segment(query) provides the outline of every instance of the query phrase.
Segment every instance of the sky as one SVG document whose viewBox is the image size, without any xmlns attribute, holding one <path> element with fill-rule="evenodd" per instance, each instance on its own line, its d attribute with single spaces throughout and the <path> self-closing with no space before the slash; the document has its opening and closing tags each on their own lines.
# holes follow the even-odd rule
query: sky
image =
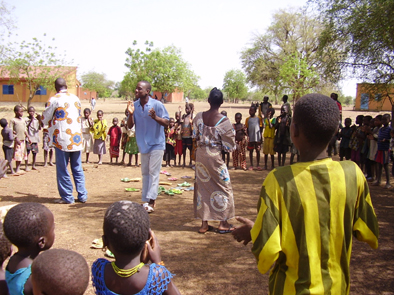
<svg viewBox="0 0 394 295">
<path fill-rule="evenodd" d="M 117 82 L 121 82 L 127 69 L 124 65 L 127 56 L 125 52 L 136 41 L 142 50 L 146 40 L 154 42 L 155 47 L 162 48 L 173 45 L 181 50 L 183 59 L 191 65 L 191 69 L 200 77 L 199 84 L 203 89 L 210 86 L 221 88 L 225 73 L 232 69 L 241 69 L 240 52 L 248 47 L 254 35 L 264 33 L 272 20 L 272 15 L 280 9 L 288 9 L 292 7 L 300 7 L 306 4 L 307 0 L 200 0 L 196 1 L 174 0 L 113 0 L 109 1 L 75 0 L 62 1 L 44 0 L 5 0 L 9 5 L 14 7 L 13 14 L 17 28 L 13 30 L 13 39 L 19 42 L 28 41 L 35 37 L 42 40 L 49 45 L 56 45 L 58 51 L 66 54 L 67 60 L 72 61 L 71 65 L 78 67 L 78 76 L 93 71 L 106 74 L 107 79 Z M 350 80 L 345 82 L 342 88 L 345 95 L 355 96 L 357 82 Z"/>
</svg>

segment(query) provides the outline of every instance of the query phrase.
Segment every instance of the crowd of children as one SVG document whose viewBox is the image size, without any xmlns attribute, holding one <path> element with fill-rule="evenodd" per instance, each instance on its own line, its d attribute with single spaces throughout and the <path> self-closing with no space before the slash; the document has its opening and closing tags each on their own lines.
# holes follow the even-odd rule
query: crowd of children
<svg viewBox="0 0 394 295">
<path fill-rule="evenodd" d="M 51 249 L 55 239 L 55 225 L 54 216 L 48 208 L 39 203 L 22 203 L 13 207 L 7 212 L 0 230 L 0 257 L 1 261 L 0 278 L 0 294 L 25 295 L 37 294 L 58 295 L 81 295 L 85 293 L 89 283 L 89 268 L 83 256 L 73 251 L 61 249 Z M 180 294 L 172 280 L 173 274 L 168 271 L 161 259 L 161 251 L 156 237 L 151 229 L 148 213 L 141 205 L 130 201 L 120 201 L 111 205 L 106 211 L 103 227 L 104 231 L 103 240 L 104 249 L 108 248 L 113 254 L 115 259 L 112 263 L 107 260 L 100 258 L 93 263 L 92 270 L 92 283 L 97 294 Z M 17 251 L 13 254 L 11 244 L 17 246 Z M 8 263 L 4 271 L 3 263 L 10 257 Z"/>
<path fill-rule="evenodd" d="M 5 270 L 0 269 L 0 292 L 14 294 L 83 294 L 88 286 L 89 272 L 85 259 L 76 252 L 59 249 L 48 250 L 53 246 L 55 225 L 53 213 L 41 203 L 22 203 L 11 208 L 5 217 L 3 226 L 4 234 L 0 233 L 0 256 L 3 262 L 11 255 Z M 154 294 L 180 294 L 172 280 L 173 274 L 168 271 L 161 260 L 160 249 L 157 239 L 150 227 L 148 212 L 139 204 L 128 201 L 120 201 L 111 205 L 105 213 L 103 227 L 103 245 L 116 257 L 114 262 L 103 259 L 96 260 L 92 266 L 92 279 L 96 294 L 125 294 L 129 293 Z M 263 145 L 265 170 L 267 169 L 269 154 L 271 159 L 271 169 L 275 168 L 274 157 L 278 152 L 278 166 L 284 166 L 287 153 L 291 151 L 291 164 L 299 153 L 290 138 L 290 127 L 292 123 L 291 108 L 285 99 L 278 117 L 274 117 L 275 111 L 266 98 L 263 105 L 252 104 L 249 110 L 249 117 L 242 124 L 242 114 L 236 113 L 234 127 L 237 149 L 233 153 L 233 167 L 248 170 L 246 163 L 246 147 L 249 151 L 250 164 L 249 170 L 263 170 L 260 166 L 260 150 Z M 380 185 L 384 169 L 386 180 L 386 188 L 390 188 L 389 158 L 393 159 L 394 139 L 394 130 L 389 127 L 390 115 L 386 114 L 373 117 L 359 115 L 356 119 L 356 125 L 352 125 L 351 118 L 346 118 L 336 134 L 330 148 L 327 152 L 329 156 L 336 153 L 337 140 L 340 140 L 339 149 L 340 160 L 353 160 L 363 171 L 369 181 L 374 181 L 372 185 Z M 23 108 L 17 105 L 14 109 L 15 117 L 10 122 L 10 127 L 6 119 L 1 119 L 4 154 L 12 174 L 20 172 L 20 166 L 23 160 L 28 171 L 28 155 L 32 153 L 31 169 L 36 169 L 36 156 L 38 152 L 39 130 L 43 130 L 45 165 L 49 155 L 49 165 L 52 165 L 52 149 L 46 145 L 48 135 L 47 126 L 42 125 L 40 116 L 36 115 L 33 106 L 28 109 L 29 115 L 27 119 L 23 119 Z M 106 140 L 108 136 L 111 164 L 114 157 L 117 164 L 121 148 L 123 152 L 121 164 L 125 162 L 125 155 L 130 154 L 128 163 L 131 167 L 132 155 L 135 155 L 135 165 L 138 166 L 138 149 L 135 138 L 135 130 L 127 128 L 127 112 L 119 127 L 119 118 L 113 118 L 112 125 L 109 129 L 102 110 L 97 111 L 97 120 L 91 119 L 91 109 L 85 109 L 81 122 L 84 150 L 87 163 L 91 152 L 98 155 L 98 163 L 102 165 L 102 157 L 106 152 Z M 180 166 L 183 155 L 182 167 L 186 167 L 186 153 L 189 148 L 189 166 L 191 166 L 196 146 L 191 136 L 194 107 L 191 103 L 186 103 L 185 114 L 179 109 L 174 118 L 170 118 L 169 125 L 165 130 L 166 146 L 164 157 L 167 166 L 171 166 L 171 159 Z M 324 149 L 323 144 L 314 139 L 318 136 L 317 132 L 307 132 L 307 123 L 303 122 L 300 134 L 308 134 L 308 141 L 302 141 L 302 136 L 292 134 L 297 140 L 297 146 L 302 148 L 304 160 L 308 160 L 307 144 Z M 252 225 L 244 232 L 250 235 L 245 238 L 237 235 L 245 234 L 240 231 L 233 231 L 237 240 L 242 241 L 251 240 L 250 231 Z M 19 248 L 12 256 L 10 242 Z M 229 154 L 223 153 L 223 159 L 229 166 Z M 331 159 L 320 159 L 320 155 L 314 155 L 314 159 L 326 161 Z M 256 156 L 256 167 L 253 159 L 254 151 Z M 13 171 L 12 160 L 17 162 Z M 340 162 L 346 165 L 351 162 Z M 394 177 L 394 166 L 391 172 Z M 297 122 L 301 122 L 300 115 Z"/>
<path fill-rule="evenodd" d="M 232 154 L 233 162 L 233 169 L 253 170 L 262 171 L 261 165 L 262 161 L 260 157 L 261 147 L 264 155 L 264 170 L 275 169 L 275 155 L 277 154 L 278 166 L 284 166 L 287 155 L 290 151 L 290 164 L 294 163 L 295 156 L 299 157 L 299 153 L 290 140 L 291 107 L 284 95 L 279 117 L 275 117 L 275 110 L 265 96 L 263 103 L 252 103 L 244 125 L 242 121 L 242 113 L 236 113 L 234 126 L 237 148 Z M 358 115 L 353 126 L 350 118 L 346 118 L 330 142 L 327 151 L 328 156 L 337 155 L 339 146 L 339 158 L 356 162 L 365 173 L 369 181 L 374 181 L 373 185 L 380 185 L 383 169 L 386 177 L 386 188 L 390 188 L 389 177 L 389 162 L 393 157 L 394 142 L 392 132 L 389 126 L 390 118 L 389 114 L 374 117 Z M 48 126 L 42 125 L 40 115 L 36 114 L 34 107 L 28 107 L 28 117 L 23 119 L 23 106 L 17 105 L 14 109 L 15 117 L 10 120 L 9 125 L 6 119 L 1 119 L 4 158 L 8 161 L 8 167 L 11 175 L 19 175 L 32 169 L 36 170 L 36 157 L 39 150 L 40 135 L 38 131 L 42 130 L 43 134 L 44 168 L 48 165 L 53 165 L 53 148 L 48 145 L 49 139 Z M 91 109 L 85 108 L 81 122 L 83 142 L 83 151 L 86 155 L 86 163 L 89 163 L 91 152 L 98 155 L 98 165 L 103 163 L 103 156 L 106 152 L 106 141 L 109 141 L 110 163 L 118 163 L 121 149 L 123 150 L 121 164 L 125 164 L 125 155 L 129 154 L 128 166 L 132 166 L 133 154 L 135 166 L 139 166 L 138 157 L 139 151 L 136 141 L 134 128 L 128 129 L 126 124 L 128 115 L 127 109 L 119 127 L 119 118 L 112 118 L 112 126 L 108 128 L 107 121 L 102 110 L 97 110 L 97 119 L 93 120 L 91 116 Z M 196 146 L 191 136 L 194 107 L 192 103 L 187 102 L 185 106 L 185 114 L 183 114 L 181 105 L 175 115 L 175 119 L 170 117 L 170 125 L 165 129 L 166 141 L 166 148 L 163 159 L 167 168 L 173 166 L 192 167 Z M 229 168 L 230 154 L 222 152 L 222 158 Z M 249 169 L 246 163 L 246 148 L 249 152 Z M 25 164 L 25 171 L 20 170 L 23 160 Z M 29 166 L 29 154 L 32 154 L 31 168 Z M 227 111 L 222 111 L 223 116 L 227 116 Z M 269 168 L 268 164 L 268 158 L 272 160 Z M 394 164 L 391 173 L 394 178 Z M 189 161 L 187 161 L 187 153 L 189 149 Z M 15 169 L 11 163 L 16 162 Z"/>
</svg>

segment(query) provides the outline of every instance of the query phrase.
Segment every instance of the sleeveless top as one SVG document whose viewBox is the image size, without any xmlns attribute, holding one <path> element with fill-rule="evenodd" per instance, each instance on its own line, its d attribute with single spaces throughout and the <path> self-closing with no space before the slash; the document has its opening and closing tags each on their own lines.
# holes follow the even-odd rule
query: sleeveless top
<svg viewBox="0 0 394 295">
<path fill-rule="evenodd" d="M 6 270 L 6 281 L 8 286 L 9 292 L 9 294 L 18 295 L 23 295 L 24 293 L 24 287 L 31 274 L 31 265 L 26 268 L 21 268 L 19 269 L 14 273 L 13 274 Z"/>
<path fill-rule="evenodd" d="M 150 267 L 148 276 L 147 281 L 143 289 L 135 295 L 157 295 L 161 294 L 166 291 L 173 275 L 163 266 L 152 263 Z M 93 286 L 97 295 L 118 295 L 107 288 L 105 284 L 104 275 L 104 271 L 106 264 L 111 263 L 111 262 L 105 259 L 101 258 L 95 261 L 92 266 L 92 278 Z"/>
</svg>

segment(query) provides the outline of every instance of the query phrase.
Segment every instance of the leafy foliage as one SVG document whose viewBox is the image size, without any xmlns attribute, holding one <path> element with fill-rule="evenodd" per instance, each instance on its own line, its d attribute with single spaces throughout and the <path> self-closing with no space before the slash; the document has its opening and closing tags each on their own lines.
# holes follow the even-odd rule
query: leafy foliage
<svg viewBox="0 0 394 295">
<path fill-rule="evenodd" d="M 337 81 L 339 78 L 335 71 L 327 71 L 326 60 L 331 56 L 339 54 L 333 50 L 329 55 L 325 49 L 318 54 L 319 38 L 324 26 L 313 16 L 302 10 L 289 9 L 291 10 L 279 10 L 273 17 L 273 21 L 264 34 L 257 35 L 253 38 L 251 47 L 244 50 L 241 54 L 242 65 L 247 75 L 247 79 L 252 85 L 275 95 L 275 101 L 283 91 L 291 93 L 294 99 L 298 98 L 300 94 L 316 88 L 329 81 Z M 291 65 L 296 68 L 290 69 Z M 319 75 L 319 79 L 315 78 Z"/>
<path fill-rule="evenodd" d="M 46 45 L 40 40 L 34 37 L 31 42 L 24 41 L 19 44 L 14 43 L 7 47 L 4 54 L 5 56 L 1 61 L 1 74 L 6 77 L 8 74 L 12 82 L 19 83 L 27 86 L 29 92 L 28 105 L 29 107 L 34 97 L 36 92 L 41 86 L 50 90 L 54 91 L 54 81 L 59 77 L 64 77 L 69 72 L 71 68 L 66 66 L 66 62 L 64 56 L 55 54 L 56 48 Z"/>
<path fill-rule="evenodd" d="M 235 101 L 246 98 L 247 93 L 248 89 L 246 85 L 246 78 L 244 73 L 240 70 L 231 70 L 227 72 L 226 72 L 223 83 L 223 91 L 227 94 L 229 98 L 234 100 Z"/>
<path fill-rule="evenodd" d="M 107 80 L 106 75 L 103 73 L 99 73 L 92 71 L 89 72 L 84 74 L 81 77 L 83 87 L 93 90 L 97 92 L 98 97 L 110 97 L 112 93 L 114 85 L 115 85 L 114 81 Z"/>
<path fill-rule="evenodd" d="M 328 61 L 328 66 L 333 68 L 339 65 L 342 72 L 350 71 L 354 77 L 361 78 L 364 82 L 371 83 L 365 85 L 368 90 L 371 94 L 382 93 L 384 99 L 388 98 L 393 106 L 392 113 L 394 113 L 394 89 L 391 87 L 394 81 L 394 0 L 314 0 L 313 2 L 317 4 L 320 11 L 325 27 L 320 40 L 322 47 L 329 48 L 339 48 L 343 55 L 338 59 L 332 59 Z M 374 95 L 369 95 L 372 100 Z"/>
<path fill-rule="evenodd" d="M 138 81 L 145 80 L 150 82 L 154 90 L 164 93 L 169 93 L 173 92 L 177 89 L 183 91 L 187 94 L 195 88 L 199 77 L 195 75 L 187 62 L 183 60 L 180 50 L 174 46 L 167 47 L 162 50 L 157 48 L 152 50 L 153 42 L 146 41 L 145 43 L 148 47 L 144 50 L 128 48 L 126 52 L 127 56 L 125 65 L 129 70 L 121 84 L 122 86 L 122 91 L 129 94 L 133 93 L 136 85 Z M 133 41 L 133 46 L 137 45 L 137 41 Z"/>
</svg>

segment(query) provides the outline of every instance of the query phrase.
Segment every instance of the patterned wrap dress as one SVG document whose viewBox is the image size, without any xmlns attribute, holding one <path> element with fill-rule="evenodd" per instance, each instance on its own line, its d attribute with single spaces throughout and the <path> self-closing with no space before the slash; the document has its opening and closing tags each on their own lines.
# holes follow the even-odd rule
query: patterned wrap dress
<svg viewBox="0 0 394 295">
<path fill-rule="evenodd" d="M 235 133 L 232 125 L 227 117 L 223 117 L 214 127 L 206 126 L 203 122 L 202 114 L 200 111 L 193 120 L 193 138 L 196 139 L 197 145 L 195 169 L 196 173 L 196 183 L 194 193 L 194 209 L 195 217 L 207 221 L 213 220 L 224 221 L 233 218 L 235 214 L 233 192 L 227 167 L 223 161 L 221 155 L 221 151 L 230 152 L 234 151 L 236 147 L 235 140 Z"/>
</svg>

